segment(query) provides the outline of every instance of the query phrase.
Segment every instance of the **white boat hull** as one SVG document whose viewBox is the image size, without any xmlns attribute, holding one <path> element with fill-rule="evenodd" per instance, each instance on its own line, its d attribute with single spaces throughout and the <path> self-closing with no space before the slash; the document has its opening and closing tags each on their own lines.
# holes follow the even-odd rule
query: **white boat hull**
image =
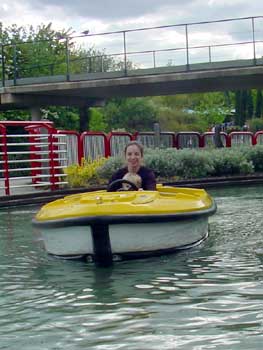
<svg viewBox="0 0 263 350">
<path fill-rule="evenodd" d="M 155 255 L 161 252 L 167 252 L 189 247 L 201 241 L 207 236 L 208 228 L 208 216 L 200 217 L 196 218 L 171 222 L 145 223 L 109 224 L 108 226 L 109 246 L 114 259 L 117 255 L 120 259 L 124 258 L 139 257 L 145 255 Z M 59 256 L 68 257 L 89 256 L 92 258 L 95 254 L 94 243 L 94 232 L 92 235 L 92 229 L 90 225 L 82 226 L 75 226 L 70 227 L 44 228 L 41 231 L 45 248 L 48 253 Z M 95 235 L 100 235 L 99 229 Z"/>
</svg>

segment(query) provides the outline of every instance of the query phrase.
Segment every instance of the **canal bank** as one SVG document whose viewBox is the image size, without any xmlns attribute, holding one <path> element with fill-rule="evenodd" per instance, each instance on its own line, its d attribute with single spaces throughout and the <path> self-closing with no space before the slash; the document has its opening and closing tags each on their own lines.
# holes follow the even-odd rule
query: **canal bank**
<svg viewBox="0 0 263 350">
<path fill-rule="evenodd" d="M 22 193 L 18 191 L 15 194 L 7 196 L 0 196 L 0 208 L 19 206 L 23 205 L 40 204 L 46 203 L 63 197 L 67 195 L 90 191 L 94 191 L 104 189 L 107 187 L 103 186 L 98 187 L 94 186 L 89 186 L 91 187 L 79 188 L 66 188 L 54 191 L 46 190 L 42 191 L 36 188 L 30 188 L 30 191 Z M 237 176 L 221 177 L 205 178 L 184 180 L 180 180 L 171 182 L 167 181 L 160 181 L 161 184 L 180 187 L 190 187 L 203 188 L 208 190 L 222 187 L 233 186 L 247 186 L 254 185 L 263 184 L 263 173 L 247 176 Z"/>
</svg>

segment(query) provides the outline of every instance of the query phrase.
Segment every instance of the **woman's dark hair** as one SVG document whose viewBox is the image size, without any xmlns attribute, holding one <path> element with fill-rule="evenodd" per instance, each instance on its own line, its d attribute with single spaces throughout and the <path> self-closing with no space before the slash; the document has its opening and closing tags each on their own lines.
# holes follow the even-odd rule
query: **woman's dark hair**
<svg viewBox="0 0 263 350">
<path fill-rule="evenodd" d="M 125 146 L 124 151 L 125 156 L 126 154 L 126 152 L 128 147 L 133 145 L 137 146 L 140 151 L 142 157 L 143 157 L 144 151 L 143 145 L 141 144 L 137 141 L 131 141 Z"/>
</svg>

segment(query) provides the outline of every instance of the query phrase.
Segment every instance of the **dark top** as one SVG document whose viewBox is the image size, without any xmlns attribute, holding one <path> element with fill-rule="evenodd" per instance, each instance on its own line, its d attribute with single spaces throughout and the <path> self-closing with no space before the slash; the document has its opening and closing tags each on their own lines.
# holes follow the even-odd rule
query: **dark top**
<svg viewBox="0 0 263 350">
<path fill-rule="evenodd" d="M 145 190 L 156 190 L 156 180 L 153 171 L 148 168 L 142 165 L 137 173 L 141 178 L 142 180 L 142 188 Z M 125 174 L 128 173 L 128 168 L 126 167 L 122 168 L 121 168 L 114 173 L 111 178 L 109 182 L 109 184 L 114 181 L 120 179 L 122 179 Z"/>
</svg>

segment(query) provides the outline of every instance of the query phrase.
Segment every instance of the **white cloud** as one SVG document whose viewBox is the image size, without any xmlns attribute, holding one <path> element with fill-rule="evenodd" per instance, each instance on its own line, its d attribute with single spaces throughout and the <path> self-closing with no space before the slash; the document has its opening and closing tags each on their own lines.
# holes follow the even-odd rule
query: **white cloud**
<svg viewBox="0 0 263 350">
<path fill-rule="evenodd" d="M 7 12 L 10 8 L 8 5 L 8 3 L 4 3 L 0 5 L 1 12 L 2 11 Z"/>
<path fill-rule="evenodd" d="M 1 5 L 7 9 L 1 15 L 0 20 L 6 28 L 7 27 L 13 24 L 17 24 L 19 26 L 29 27 L 30 26 L 36 27 L 41 24 L 47 24 L 52 22 L 54 27 L 60 29 L 67 27 L 70 27 L 71 21 L 70 17 L 63 15 L 63 9 L 55 5 L 44 7 L 40 13 L 36 8 L 32 8 L 27 2 L 11 1 L 10 3 Z"/>
<path fill-rule="evenodd" d="M 123 1 L 119 0 L 103 0 L 89 1 L 77 0 L 73 1 L 65 0 L 25 0 L 22 2 L 18 0 L 3 1 L 0 7 L 0 20 L 6 26 L 16 24 L 25 26 L 30 25 L 36 26 L 42 23 L 48 23 L 52 22 L 55 27 L 68 29 L 70 27 L 77 32 L 79 32 L 88 28 L 94 32 L 113 30 L 133 29 L 133 28 L 194 22 L 214 20 L 224 18 L 233 18 L 247 16 L 263 15 L 263 0 L 254 0 L 248 4 L 246 0 L 183 0 L 127 0 Z"/>
<path fill-rule="evenodd" d="M 74 2 L 67 0 L 26 0 L 22 2 L 18 0 L 3 1 L 0 5 L 0 20 L 5 27 L 15 24 L 22 26 L 30 26 L 37 27 L 38 25 L 52 23 L 54 28 L 59 30 L 72 28 L 74 34 L 78 35 L 85 30 L 89 30 L 91 34 L 112 31 L 119 31 L 137 28 L 184 24 L 232 18 L 253 16 L 263 14 L 263 0 L 254 0 L 248 4 L 246 0 L 183 0 L 128 0 L 124 1 L 118 0 L 101 0 L 91 1 L 75 0 Z M 206 46 L 243 40 L 251 40 L 251 21 L 236 21 L 219 23 L 215 25 L 188 25 L 189 46 Z M 185 45 L 185 26 L 176 26 L 171 28 L 129 33 L 127 35 L 127 51 L 157 50 L 182 47 Z M 93 36 L 78 41 L 86 45 L 94 44 L 100 50 L 105 49 L 111 53 L 123 50 L 123 34 L 116 34 L 107 36 Z M 257 39 L 263 40 L 262 21 L 257 20 L 255 25 Z M 175 60 L 175 55 L 185 55 L 183 51 L 171 52 L 171 61 Z M 242 56 L 248 55 L 248 49 L 244 50 L 235 48 L 236 52 L 242 52 Z M 207 56 L 207 49 L 203 48 L 201 55 Z M 191 55 L 197 57 L 197 50 Z"/>
<path fill-rule="evenodd" d="M 209 6 L 215 6 L 226 7 L 231 6 L 235 5 L 233 6 L 238 6 L 240 3 L 241 5 L 245 2 L 242 0 L 234 0 L 230 1 L 226 0 L 209 0 L 208 3 Z"/>
</svg>

